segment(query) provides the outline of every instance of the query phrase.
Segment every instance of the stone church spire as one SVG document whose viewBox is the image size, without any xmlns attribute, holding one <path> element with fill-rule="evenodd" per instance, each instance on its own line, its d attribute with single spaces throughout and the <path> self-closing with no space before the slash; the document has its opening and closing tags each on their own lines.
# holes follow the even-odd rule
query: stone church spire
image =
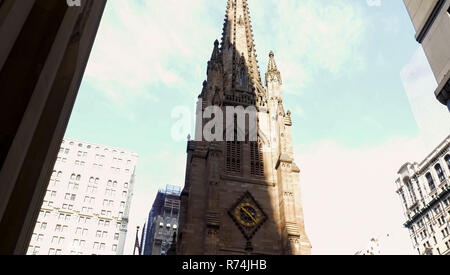
<svg viewBox="0 0 450 275">
<path fill-rule="evenodd" d="M 254 40 L 247 0 L 228 0 L 228 1 L 223 30 L 221 47 L 223 55 L 224 73 L 232 73 L 233 79 L 233 83 L 232 87 L 244 86 L 247 83 L 241 79 L 245 74 L 248 79 L 248 83 L 255 90 L 258 86 L 262 87 Z"/>
<path fill-rule="evenodd" d="M 310 254 L 311 246 L 305 231 L 299 184 L 300 171 L 294 160 L 292 133 L 293 124 L 289 111 L 285 112 L 283 108 L 281 75 L 277 67 L 273 52 L 269 53 L 270 59 L 266 76 L 266 88 L 262 84 L 257 59 L 247 0 L 228 0 L 221 42 L 215 41 L 207 69 L 207 77 L 197 102 L 195 141 L 188 141 L 185 186 L 180 197 L 181 205 L 177 243 L 177 254 L 196 255 L 234 254 L 239 255 Z M 219 137 L 208 141 L 203 136 L 205 130 L 211 130 L 212 121 L 214 125 L 214 132 Z M 244 127 L 227 127 L 230 122 L 235 126 L 241 123 Z M 216 110 L 213 120 L 209 115 L 212 109 Z M 239 135 L 243 136 L 244 141 L 235 140 Z M 254 133 L 257 140 L 249 140 Z M 251 121 L 255 122 L 255 127 L 250 127 Z M 229 138 L 229 128 L 234 138 Z M 225 124 L 221 130 L 220 124 Z"/>
</svg>

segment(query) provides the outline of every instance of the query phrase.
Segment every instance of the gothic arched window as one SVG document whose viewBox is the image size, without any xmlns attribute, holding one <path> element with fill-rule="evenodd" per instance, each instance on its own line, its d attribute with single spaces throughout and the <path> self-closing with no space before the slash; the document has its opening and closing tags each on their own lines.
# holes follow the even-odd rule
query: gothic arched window
<svg viewBox="0 0 450 275">
<path fill-rule="evenodd" d="M 436 164 L 435 167 L 434 167 L 441 182 L 445 180 L 445 176 L 441 166 L 440 164 Z"/>
<path fill-rule="evenodd" d="M 243 87 L 245 86 L 245 72 L 243 68 L 242 68 L 240 72 L 240 86 Z"/>
<path fill-rule="evenodd" d="M 426 176 L 427 181 L 431 191 L 435 190 L 435 186 L 433 178 L 431 174 L 432 173 L 427 173 Z"/>
<path fill-rule="evenodd" d="M 250 143 L 250 152 L 251 170 L 251 174 L 254 175 L 260 176 L 264 176 L 264 167 L 263 156 L 262 147 L 260 143 L 261 142 L 253 141 L 251 142 Z"/>
<path fill-rule="evenodd" d="M 241 172 L 241 142 L 236 140 L 238 140 L 237 134 L 237 130 L 234 133 L 234 141 L 227 141 L 226 144 L 226 153 L 227 151 L 226 158 L 226 169 L 228 172 L 239 173 Z"/>
</svg>

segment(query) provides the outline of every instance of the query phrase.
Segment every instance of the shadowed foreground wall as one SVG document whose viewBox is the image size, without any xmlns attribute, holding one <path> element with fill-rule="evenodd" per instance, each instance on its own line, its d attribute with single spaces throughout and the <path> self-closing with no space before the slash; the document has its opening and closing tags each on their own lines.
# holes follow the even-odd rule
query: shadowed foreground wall
<svg viewBox="0 0 450 275">
<path fill-rule="evenodd" d="M 107 0 L 81 0 L 81 7 L 70 7 L 63 0 L 2 0 L 0 4 L 0 186 L 0 254 L 25 254 L 27 249 L 48 183 L 52 168 L 69 119 L 105 6 Z"/>
</svg>

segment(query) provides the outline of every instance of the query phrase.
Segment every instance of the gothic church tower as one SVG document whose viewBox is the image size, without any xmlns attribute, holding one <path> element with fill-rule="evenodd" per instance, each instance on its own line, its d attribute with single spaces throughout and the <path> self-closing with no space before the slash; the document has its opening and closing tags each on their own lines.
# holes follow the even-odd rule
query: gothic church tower
<svg viewBox="0 0 450 275">
<path fill-rule="evenodd" d="M 235 255 L 244 254 L 310 254 L 311 246 L 305 231 L 302 206 L 300 200 L 299 176 L 300 170 L 294 162 L 291 129 L 293 125 L 289 111 L 285 112 L 282 99 L 282 79 L 276 65 L 273 52 L 270 53 L 270 60 L 265 78 L 265 88 L 261 82 L 247 0 L 228 0 L 222 39 L 219 47 L 219 41 L 215 41 L 213 52 L 207 68 L 207 79 L 203 84 L 203 89 L 199 97 L 198 107 L 202 110 L 210 106 L 219 106 L 225 113 L 225 107 L 232 106 L 255 107 L 257 111 L 257 141 L 203 141 L 188 141 L 185 186 L 181 195 L 180 227 L 177 238 L 177 254 L 204 254 L 208 255 L 221 254 Z M 196 122 L 204 126 L 205 121 L 199 113 Z"/>
</svg>

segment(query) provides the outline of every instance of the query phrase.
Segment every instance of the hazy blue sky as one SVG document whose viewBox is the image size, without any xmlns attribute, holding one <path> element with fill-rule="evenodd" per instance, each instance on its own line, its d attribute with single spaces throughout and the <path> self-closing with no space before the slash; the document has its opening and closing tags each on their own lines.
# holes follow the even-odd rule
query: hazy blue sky
<svg viewBox="0 0 450 275">
<path fill-rule="evenodd" d="M 394 192 L 395 173 L 405 160 L 405 153 L 415 148 L 404 147 L 414 141 L 420 134 L 409 104 L 400 73 L 417 52 L 419 46 L 414 39 L 414 30 L 402 1 L 383 0 L 379 1 L 367 0 L 248 0 L 250 9 L 261 74 L 266 72 L 269 51 L 273 50 L 283 78 L 284 105 L 293 112 L 293 134 L 298 162 L 303 174 L 301 182 L 307 229 L 316 253 L 353 253 L 364 246 L 372 236 L 389 232 L 393 236 L 390 240 L 398 253 L 411 252 L 411 246 L 406 231 L 402 230 L 401 205 Z M 172 140 L 171 129 L 176 120 L 170 115 L 176 106 L 184 106 L 192 110 L 206 76 L 206 64 L 211 55 L 214 39 L 220 39 L 227 0 L 109 0 L 66 135 L 73 138 L 131 150 L 139 154 L 135 199 L 132 211 L 129 231 L 132 248 L 135 225 L 143 222 L 150 208 L 157 189 L 167 184 L 184 185 L 186 141 Z M 420 64 L 427 65 L 422 52 Z"/>
</svg>

